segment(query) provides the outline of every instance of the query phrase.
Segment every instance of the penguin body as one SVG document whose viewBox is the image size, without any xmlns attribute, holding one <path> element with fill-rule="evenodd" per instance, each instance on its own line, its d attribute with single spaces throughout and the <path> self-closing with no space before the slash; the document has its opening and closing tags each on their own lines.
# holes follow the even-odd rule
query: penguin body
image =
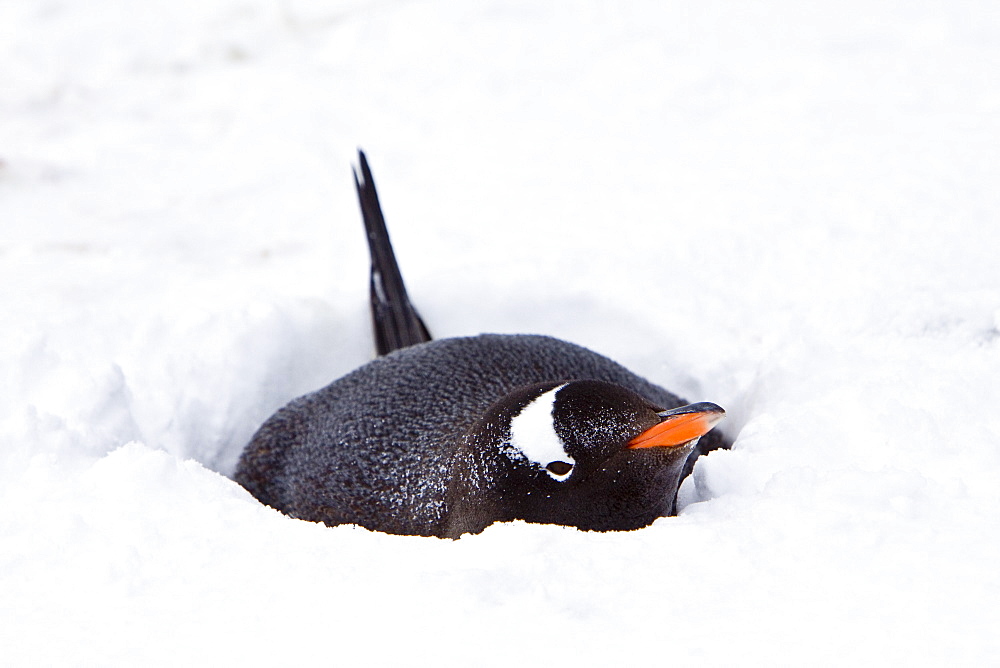
<svg viewBox="0 0 1000 668">
<path fill-rule="evenodd" d="M 400 277 L 394 294 L 385 295 L 397 269 L 386 234 L 372 235 L 370 221 L 373 209 L 381 220 L 376 198 L 365 207 L 366 188 L 375 198 L 371 175 L 361 154 L 365 182 L 357 184 L 373 249 L 372 312 L 381 356 L 318 391 L 295 400 L 266 421 L 243 452 L 234 478 L 259 500 L 294 517 L 335 525 L 349 523 L 388 533 L 456 538 L 481 531 L 493 522 L 519 519 L 602 531 L 636 529 L 674 512 L 677 488 L 699 454 L 728 444 L 720 434 L 708 431 L 725 413 L 712 403 L 686 406 L 684 401 L 603 356 L 576 345 L 550 337 L 531 335 L 488 335 L 433 340 L 407 299 Z M 389 247 L 378 261 L 375 246 Z"/>
</svg>

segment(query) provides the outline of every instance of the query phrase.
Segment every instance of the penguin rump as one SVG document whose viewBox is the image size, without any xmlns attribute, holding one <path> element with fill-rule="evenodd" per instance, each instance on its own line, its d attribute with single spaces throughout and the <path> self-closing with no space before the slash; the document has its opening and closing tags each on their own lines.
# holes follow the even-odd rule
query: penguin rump
<svg viewBox="0 0 1000 668">
<path fill-rule="evenodd" d="M 294 517 L 334 525 L 351 523 L 386 533 L 454 538 L 479 532 L 495 522 L 520 520 L 604 531 L 638 529 L 675 512 L 677 489 L 700 454 L 730 445 L 713 427 L 726 413 L 714 403 L 689 404 L 605 357 L 569 342 L 538 335 L 491 335 L 433 340 L 407 294 L 392 249 L 366 157 L 359 151 L 360 173 L 355 179 L 371 253 L 370 301 L 378 358 L 319 390 L 291 402 L 264 423 L 243 451 L 234 478 L 262 502 Z"/>
</svg>

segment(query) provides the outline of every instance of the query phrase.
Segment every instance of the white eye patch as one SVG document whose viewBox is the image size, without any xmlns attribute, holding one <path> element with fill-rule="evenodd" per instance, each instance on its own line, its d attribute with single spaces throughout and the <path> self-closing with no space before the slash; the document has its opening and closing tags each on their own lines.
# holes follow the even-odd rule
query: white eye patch
<svg viewBox="0 0 1000 668">
<path fill-rule="evenodd" d="M 576 462 L 566 451 L 564 444 L 555 431 L 552 417 L 556 393 L 566 384 L 556 387 L 540 395 L 525 406 L 511 421 L 511 445 L 519 451 L 528 460 L 544 470 L 555 480 L 562 481 L 569 477 Z"/>
</svg>

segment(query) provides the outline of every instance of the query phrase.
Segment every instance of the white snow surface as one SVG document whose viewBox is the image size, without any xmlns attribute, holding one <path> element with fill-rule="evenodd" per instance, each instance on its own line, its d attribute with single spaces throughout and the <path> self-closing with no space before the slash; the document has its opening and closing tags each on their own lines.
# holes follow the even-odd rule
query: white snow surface
<svg viewBox="0 0 1000 668">
<path fill-rule="evenodd" d="M 798 2 L 658 2 L 126 0 L 0 2 L 0 311 L 0 661 L 1 665 L 471 665 L 768 665 L 992 665 L 1000 654 L 1000 8 L 994 0 Z M 519 522 L 456 541 L 394 536 L 292 520 L 260 504 L 228 478 L 243 445 L 270 412 L 370 360 L 366 251 L 350 171 L 358 145 L 367 151 L 412 298 L 437 337 L 492 331 L 553 334 L 597 350 L 690 400 L 724 405 L 734 448 L 703 459 L 681 493 L 681 513 L 636 532 L 602 534 Z"/>
</svg>

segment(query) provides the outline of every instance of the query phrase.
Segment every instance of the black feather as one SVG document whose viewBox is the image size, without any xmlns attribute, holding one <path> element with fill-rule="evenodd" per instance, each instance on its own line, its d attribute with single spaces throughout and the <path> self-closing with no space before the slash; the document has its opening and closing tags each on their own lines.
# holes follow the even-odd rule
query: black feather
<svg viewBox="0 0 1000 668">
<path fill-rule="evenodd" d="M 354 169 L 354 177 L 367 236 L 371 259 L 370 286 L 370 306 L 377 354 L 381 356 L 398 349 L 429 341 L 431 337 L 423 321 L 409 300 L 388 234 L 373 178 L 363 151 L 359 151 L 361 178 Z"/>
</svg>

